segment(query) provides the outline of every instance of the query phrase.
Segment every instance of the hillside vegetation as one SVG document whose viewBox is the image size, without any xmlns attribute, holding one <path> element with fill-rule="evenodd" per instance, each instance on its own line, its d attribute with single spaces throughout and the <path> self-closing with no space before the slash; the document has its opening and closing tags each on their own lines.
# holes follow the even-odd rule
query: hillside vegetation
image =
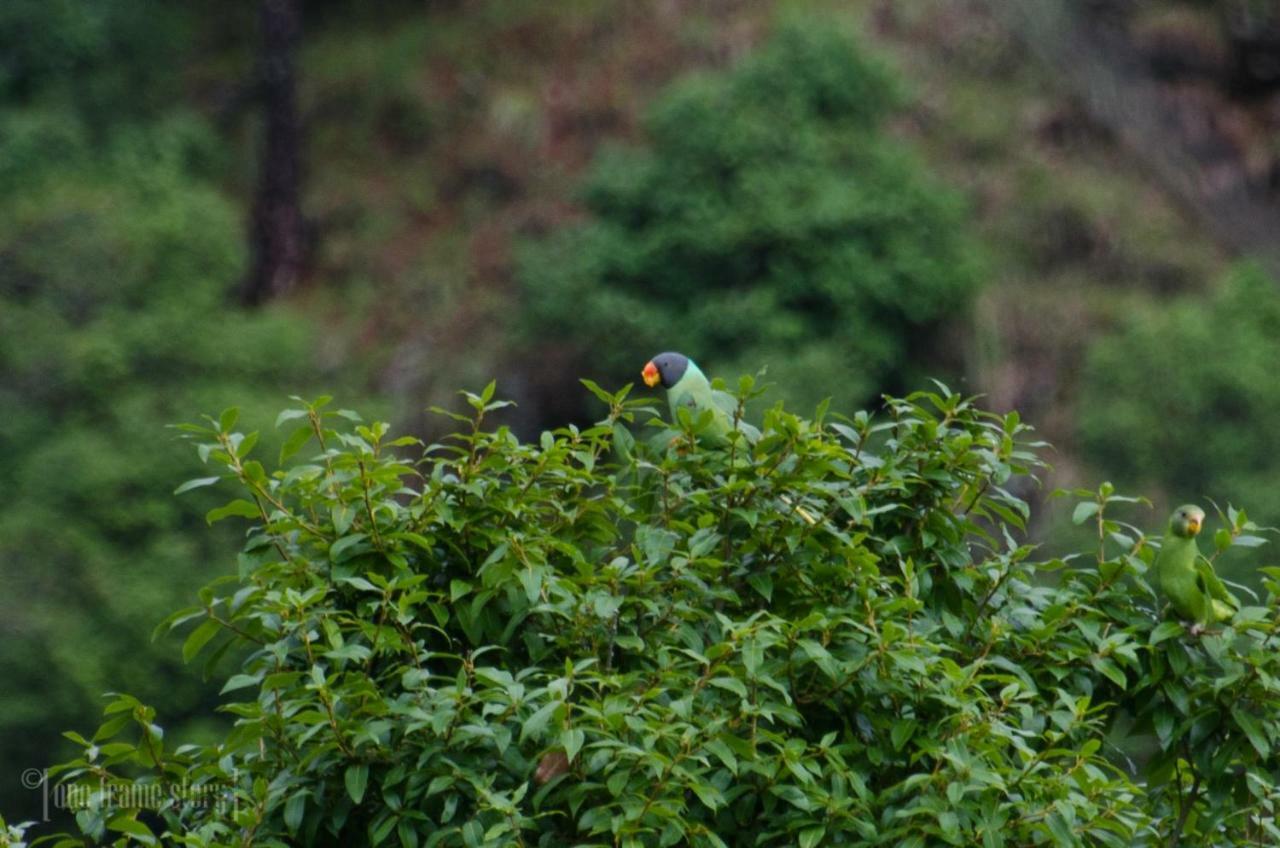
<svg viewBox="0 0 1280 848">
<path fill-rule="evenodd" d="M 0 604 L 5 636 L 0 761 L 38 768 L 72 750 L 59 731 L 87 725 L 105 691 L 129 690 L 165 714 L 171 742 L 207 743 L 226 728 L 211 712 L 216 693 L 180 669 L 171 645 L 142 638 L 161 615 L 226 568 L 234 532 L 205 526 L 210 493 L 170 494 L 194 463 L 166 426 L 196 410 L 238 405 L 253 422 L 289 394 L 332 391 L 424 438 L 445 430 L 424 408 L 496 376 L 521 439 L 596 417 L 577 376 L 621 386 L 659 349 L 682 349 L 719 377 L 763 373 L 775 397 L 805 410 L 830 395 L 841 412 L 881 409 L 880 392 L 906 394 L 937 375 L 1000 414 L 1015 410 L 1055 447 L 1039 483 L 1016 477 L 1008 492 L 1032 505 L 1028 541 L 1065 555 L 1095 536 L 1047 493 L 1109 479 L 1156 502 L 1131 520 L 1150 532 L 1169 503 L 1247 504 L 1260 526 L 1280 523 L 1269 441 L 1278 290 L 1265 254 L 1250 262 L 1258 206 L 1275 205 L 1277 86 L 1261 61 L 1277 33 L 1275 14 L 1248 0 L 1007 4 L 976 0 L 909 3 L 742 0 L 394 2 L 373 9 L 345 0 L 294 0 L 304 22 L 295 59 L 306 263 L 290 295 L 243 310 L 264 124 L 259 4 L 11 1 L 0 10 L 0 204 L 0 481 L 14 497 L 0 524 Z M 0 787 L 0 808 L 36 815 L 39 798 L 15 785 Z M 1250 564 L 1225 560 L 1224 571 L 1262 591 Z"/>
</svg>

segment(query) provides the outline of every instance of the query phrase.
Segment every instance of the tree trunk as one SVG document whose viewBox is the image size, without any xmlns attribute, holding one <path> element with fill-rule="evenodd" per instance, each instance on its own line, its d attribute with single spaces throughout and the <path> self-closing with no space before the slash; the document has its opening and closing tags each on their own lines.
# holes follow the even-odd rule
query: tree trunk
<svg viewBox="0 0 1280 848">
<path fill-rule="evenodd" d="M 258 185 L 254 202 L 250 232 L 251 266 L 242 286 L 241 301 L 252 306 L 283 295 L 293 289 L 301 273 L 304 257 L 304 222 L 300 207 L 301 159 L 301 128 L 297 105 L 295 55 L 300 36 L 301 0 L 260 0 L 261 50 L 258 69 L 260 98 L 263 106 L 264 123 L 259 162 Z"/>
</svg>

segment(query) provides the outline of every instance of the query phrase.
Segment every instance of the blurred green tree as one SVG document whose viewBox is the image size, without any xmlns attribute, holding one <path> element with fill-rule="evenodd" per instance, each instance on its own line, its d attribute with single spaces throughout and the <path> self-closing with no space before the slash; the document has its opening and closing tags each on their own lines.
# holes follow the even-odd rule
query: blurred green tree
<svg viewBox="0 0 1280 848">
<path fill-rule="evenodd" d="M 1273 422 L 1280 420 L 1280 385 L 1275 378 L 1280 356 L 1280 292 L 1275 281 L 1254 266 L 1243 266 L 1234 270 L 1210 299 L 1185 298 L 1158 310 L 1138 313 L 1112 337 L 1099 340 L 1091 349 L 1084 374 L 1079 406 L 1079 428 L 1088 460 L 1126 483 L 1158 486 L 1177 502 L 1209 496 L 1223 502 L 1248 503 L 1254 518 L 1270 525 L 1280 521 L 1280 491 L 1274 483 L 1280 473 L 1280 456 L 1276 450 Z"/>
<path fill-rule="evenodd" d="M 204 534 L 192 533 L 210 503 L 172 498 L 173 481 L 186 465 L 186 453 L 164 424 L 179 419 L 192 404 L 272 403 L 304 381 L 309 336 L 299 321 L 270 311 L 246 316 L 228 303 L 244 262 L 240 222 L 233 205 L 192 167 L 216 154 L 217 140 L 201 122 L 188 116 L 99 136 L 68 110 L 16 110 L 0 124 L 0 437 L 0 485 L 9 496 L 0 517 L 0 614 L 6 646 L 0 657 L 4 709 L 0 710 L 0 762 L 38 768 L 55 755 L 60 725 L 93 712 L 103 692 L 123 687 L 144 689 L 186 717 L 208 694 L 199 681 L 179 675 L 168 647 L 147 648 L 147 636 L 158 617 L 226 563 Z M 0 791 L 15 806 L 36 800 L 10 780 Z"/>
<path fill-rule="evenodd" d="M 0 11 L 0 101 L 15 102 L 53 101 L 90 120 L 98 128 L 171 110 L 182 80 L 174 67 L 187 41 L 191 23 L 187 4 L 159 4 L 145 0 L 104 0 L 95 3 L 76 0 L 5 0 Z"/>
<path fill-rule="evenodd" d="M 636 351 L 682 350 L 720 373 L 753 372 L 764 364 L 787 398 L 806 404 L 832 393 L 854 404 L 907 380 L 942 347 L 930 329 L 964 307 L 977 283 L 974 245 L 965 232 L 962 200 L 927 175 L 923 166 L 883 124 L 900 99 L 893 75 L 848 37 L 822 24 L 791 21 L 734 69 L 681 80 L 659 99 L 648 115 L 646 148 L 609 150 L 599 156 L 584 184 L 587 223 L 524 246 L 519 267 L 525 293 L 524 326 L 532 340 L 565 340 L 592 376 L 635 379 Z"/>
</svg>

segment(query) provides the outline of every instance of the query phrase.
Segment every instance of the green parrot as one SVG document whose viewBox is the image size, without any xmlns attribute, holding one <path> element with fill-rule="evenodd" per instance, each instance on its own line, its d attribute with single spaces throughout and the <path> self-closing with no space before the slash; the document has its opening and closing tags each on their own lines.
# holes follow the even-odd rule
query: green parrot
<svg viewBox="0 0 1280 848">
<path fill-rule="evenodd" d="M 643 368 L 642 377 L 646 385 L 652 388 L 660 385 L 667 390 L 672 420 L 678 422 L 678 409 L 685 408 L 694 418 L 707 409 L 714 413 L 706 435 L 713 443 L 726 441 L 729 434 L 734 428 L 733 419 L 738 407 L 738 400 L 726 392 L 713 389 L 707 377 L 690 358 L 678 352 L 666 352 L 653 357 Z M 752 442 L 760 436 L 759 429 L 739 420 L 738 427 Z"/>
<path fill-rule="evenodd" d="M 726 392 L 714 390 L 706 376 L 692 360 L 679 352 L 666 352 L 653 357 L 643 368 L 642 377 L 646 385 L 652 388 L 660 385 L 667 389 L 672 419 L 678 422 L 678 411 L 682 408 L 688 409 L 690 415 L 697 416 L 710 409 L 714 415 L 708 428 L 701 436 L 707 443 L 717 446 L 725 444 L 734 427 L 734 418 L 738 409 L 738 400 Z M 818 520 L 812 513 L 786 496 L 779 496 L 783 505 L 797 514 L 807 523 L 812 525 Z M 737 420 L 737 429 L 753 444 L 759 440 L 761 431 L 745 421 Z"/>
<path fill-rule="evenodd" d="M 1239 607 L 1239 602 L 1226 588 L 1214 571 L 1212 564 L 1200 555 L 1196 539 L 1205 518 L 1205 511 L 1194 505 L 1184 505 L 1177 508 L 1170 517 L 1160 551 L 1153 567 L 1155 581 L 1179 616 L 1192 623 L 1192 632 L 1196 634 L 1215 622 L 1229 619 Z"/>
</svg>

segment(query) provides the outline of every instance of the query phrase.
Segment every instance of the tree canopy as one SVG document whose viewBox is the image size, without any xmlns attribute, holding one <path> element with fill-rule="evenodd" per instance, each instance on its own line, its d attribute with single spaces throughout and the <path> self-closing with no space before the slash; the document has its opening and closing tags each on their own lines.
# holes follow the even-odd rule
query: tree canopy
<svg viewBox="0 0 1280 848">
<path fill-rule="evenodd" d="M 83 751 L 53 775 L 80 805 L 76 824 L 94 844 L 269 845 L 1100 845 L 1241 845 L 1274 839 L 1280 658 L 1274 648 L 1280 569 L 1265 569 L 1267 593 L 1219 629 L 1197 636 L 1163 616 L 1145 577 L 1155 542 L 1114 514 L 1134 502 L 1108 486 L 1077 493 L 1076 521 L 1097 527 L 1097 549 L 1043 562 L 1020 539 L 1030 509 L 1015 493 L 1042 466 L 1017 414 L 997 416 L 944 389 L 887 401 L 882 415 L 801 417 L 772 407 L 756 441 L 736 432 L 723 447 L 698 440 L 703 421 L 686 417 L 652 439 L 648 403 L 588 386 L 606 407 L 597 426 L 561 429 L 524 443 L 493 422 L 505 405 L 490 387 L 469 395 L 456 433 L 427 447 L 322 399 L 285 409 L 279 465 L 254 458 L 259 435 L 239 429 L 236 410 L 184 428 L 210 470 L 179 489 L 234 486 L 240 495 L 207 516 L 247 524 L 238 566 L 159 627 L 185 632 L 184 659 L 228 653 L 239 661 L 221 688 L 234 728 L 211 744 L 168 746 L 155 711 L 127 694 L 114 697 L 96 734 L 70 734 Z M 1261 543 L 1245 513 L 1230 510 L 1213 554 Z M 119 808 L 111 799 L 160 786 L 158 809 Z M 756 392 L 744 378 L 741 403 Z"/>
<path fill-rule="evenodd" d="M 928 176 L 926 168 L 883 126 L 900 98 L 895 76 L 846 35 L 811 21 L 793 21 L 731 70 L 691 76 L 672 85 L 649 110 L 644 148 L 614 148 L 599 155 L 582 189 L 589 220 L 526 245 L 519 271 L 526 290 L 524 324 L 534 338 L 558 338 L 575 348 L 590 373 L 620 379 L 635 373 L 637 363 L 623 358 L 623 351 L 679 348 L 722 373 L 751 372 L 765 364 L 787 398 L 811 406 L 833 387 L 851 405 L 870 400 L 878 389 L 911 379 L 936 350 L 920 343 L 923 333 L 965 307 L 977 286 L 975 244 L 966 232 L 963 201 Z"/>
</svg>

